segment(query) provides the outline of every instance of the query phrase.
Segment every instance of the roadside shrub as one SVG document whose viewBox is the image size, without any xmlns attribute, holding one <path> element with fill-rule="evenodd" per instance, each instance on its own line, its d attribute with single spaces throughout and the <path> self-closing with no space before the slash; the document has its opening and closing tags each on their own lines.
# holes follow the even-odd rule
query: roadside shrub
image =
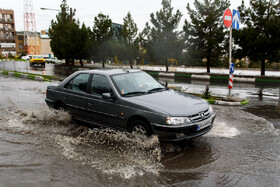
<svg viewBox="0 0 280 187">
<path fill-rule="evenodd" d="M 250 68 L 260 68 L 261 66 L 261 62 L 260 61 L 256 62 L 254 61 L 250 61 L 250 62 L 248 66 Z"/>
<path fill-rule="evenodd" d="M 13 59 L 15 58 L 9 51 L 8 56 L 8 58 Z"/>
</svg>

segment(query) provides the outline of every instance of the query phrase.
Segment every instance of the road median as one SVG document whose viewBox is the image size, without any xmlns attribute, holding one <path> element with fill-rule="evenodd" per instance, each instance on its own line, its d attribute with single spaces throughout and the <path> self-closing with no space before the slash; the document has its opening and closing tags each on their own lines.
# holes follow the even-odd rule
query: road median
<svg viewBox="0 0 280 187">
<path fill-rule="evenodd" d="M 52 76 L 46 75 L 42 75 L 26 73 L 21 72 L 11 71 L 0 69 L 0 75 L 5 75 L 15 77 L 27 79 L 39 81 L 44 81 L 51 82 L 53 78 L 54 79 L 58 79 L 57 78 Z"/>
</svg>

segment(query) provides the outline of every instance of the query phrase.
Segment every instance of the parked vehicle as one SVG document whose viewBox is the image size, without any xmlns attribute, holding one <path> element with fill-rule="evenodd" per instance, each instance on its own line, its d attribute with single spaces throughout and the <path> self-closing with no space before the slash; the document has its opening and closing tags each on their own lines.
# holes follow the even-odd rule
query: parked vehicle
<svg viewBox="0 0 280 187">
<path fill-rule="evenodd" d="M 26 55 L 28 56 L 22 56 L 21 59 L 28 60 L 30 59 L 30 56 Z"/>
<path fill-rule="evenodd" d="M 60 64 L 63 62 L 55 57 L 50 57 L 52 58 L 45 58 L 45 60 L 47 63 Z"/>
<path fill-rule="evenodd" d="M 45 59 L 42 57 L 44 56 L 34 55 L 30 58 L 29 63 L 31 68 L 32 67 L 35 65 L 40 65 L 41 67 L 45 67 Z"/>
<path fill-rule="evenodd" d="M 47 87 L 46 98 L 45 100 L 49 107 L 57 109 L 65 109 L 71 114 L 73 118 L 79 120 L 92 124 L 141 134 L 149 136 L 153 134 L 158 135 L 161 141 L 174 141 L 193 138 L 205 134 L 211 130 L 216 115 L 211 106 L 208 102 L 200 98 L 187 94 L 171 90 L 162 85 L 148 74 L 140 70 L 106 69 L 98 70 L 78 71 L 67 77 L 64 81 L 57 85 L 51 85 Z"/>
</svg>

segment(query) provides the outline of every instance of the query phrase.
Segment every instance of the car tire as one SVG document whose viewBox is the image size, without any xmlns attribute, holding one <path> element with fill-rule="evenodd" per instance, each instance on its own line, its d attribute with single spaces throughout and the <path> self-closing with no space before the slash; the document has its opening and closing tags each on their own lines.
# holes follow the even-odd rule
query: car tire
<svg viewBox="0 0 280 187">
<path fill-rule="evenodd" d="M 147 137 L 152 135 L 152 133 L 151 129 L 147 123 L 143 121 L 139 120 L 136 120 L 132 122 L 129 129 L 129 132 L 134 133 L 145 136 L 147 136 Z"/>
<path fill-rule="evenodd" d="M 29 63 L 30 67 L 33 67 L 33 63 Z"/>
<path fill-rule="evenodd" d="M 42 67 L 45 68 L 45 63 L 44 64 L 43 62 Z"/>
</svg>

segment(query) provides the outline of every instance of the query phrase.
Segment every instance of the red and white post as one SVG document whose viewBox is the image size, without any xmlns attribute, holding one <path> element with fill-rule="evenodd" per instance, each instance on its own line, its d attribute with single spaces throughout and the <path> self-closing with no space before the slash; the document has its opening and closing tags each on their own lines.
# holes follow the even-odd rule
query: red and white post
<svg viewBox="0 0 280 187">
<path fill-rule="evenodd" d="M 231 43 L 232 45 L 232 13 L 230 9 L 226 9 L 224 12 L 223 17 L 223 21 L 225 26 L 229 28 L 230 28 L 229 46 L 229 87 L 228 85 L 229 93 L 229 97 L 231 94 L 231 90 L 233 86 L 233 75 L 232 75 L 230 70 L 231 66 L 231 62 L 232 54 L 231 55 L 232 48 Z"/>
<path fill-rule="evenodd" d="M 229 91 L 229 98 L 231 95 L 231 90 L 233 87 L 233 72 L 231 75 L 231 69 L 230 71 L 231 66 L 232 50 L 232 28 L 230 25 L 230 30 L 229 45 L 229 83 L 228 87 Z"/>
</svg>

